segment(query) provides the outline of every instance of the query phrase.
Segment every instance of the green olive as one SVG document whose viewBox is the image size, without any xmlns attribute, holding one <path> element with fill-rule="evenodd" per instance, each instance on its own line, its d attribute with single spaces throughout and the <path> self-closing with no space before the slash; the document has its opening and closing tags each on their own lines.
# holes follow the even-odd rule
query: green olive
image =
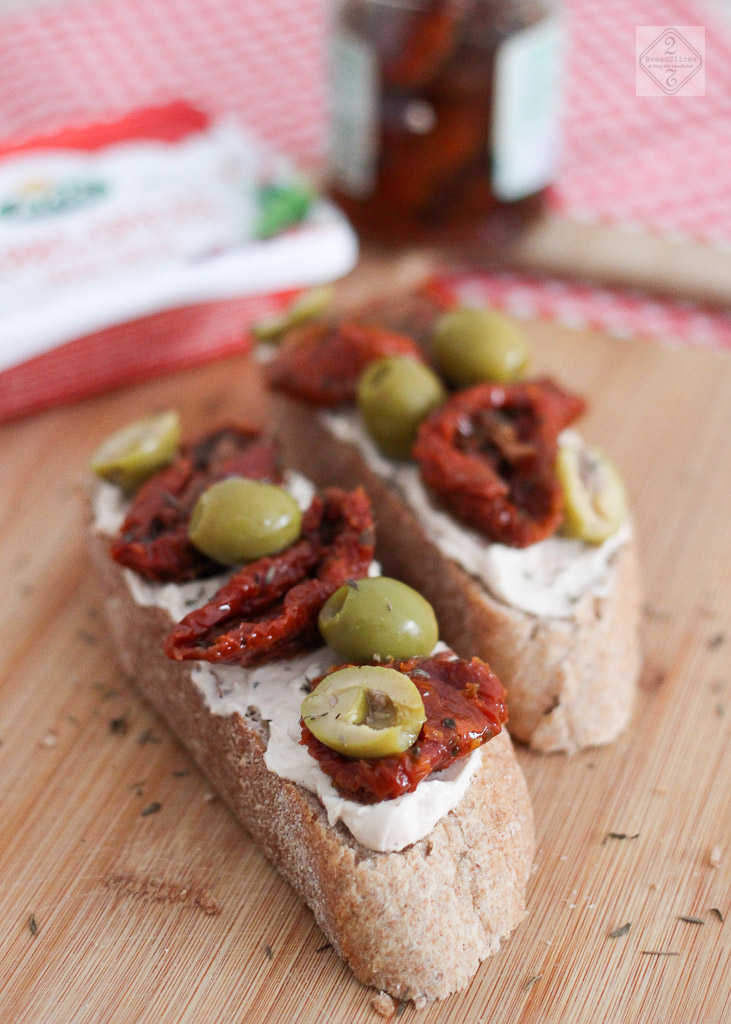
<svg viewBox="0 0 731 1024">
<path fill-rule="evenodd" d="M 302 702 L 301 715 L 309 730 L 323 743 L 342 754 L 357 758 L 371 758 L 398 754 L 414 744 L 426 719 L 423 702 L 418 689 L 408 676 L 393 669 L 377 666 L 351 666 L 336 671 L 325 677 Z"/>
<path fill-rule="evenodd" d="M 394 356 L 376 360 L 368 365 L 359 378 L 357 386 L 357 401 L 367 429 L 383 453 L 398 460 L 408 458 L 420 424 L 432 409 L 444 402 L 446 395 L 443 385 L 431 369 L 410 357 Z"/>
<path fill-rule="evenodd" d="M 331 305 L 333 298 L 333 290 L 331 285 L 323 285 L 311 289 L 296 298 L 290 307 L 282 313 L 261 321 L 252 327 L 252 333 L 258 341 L 267 341 L 276 342 L 291 328 L 314 319 L 322 314 Z"/>
<path fill-rule="evenodd" d="M 290 545 L 300 536 L 302 513 L 294 497 L 281 487 L 236 476 L 232 476 L 211 486 L 201 494 L 194 507 L 189 526 L 189 539 L 194 546 L 217 561 L 226 564 L 234 564 L 277 553 Z"/>
<path fill-rule="evenodd" d="M 180 439 L 180 426 L 178 412 L 168 411 L 161 414 L 145 418 L 125 426 L 105 440 L 91 459 L 90 467 L 93 472 L 103 478 L 118 485 L 128 492 L 134 491 L 149 477 L 170 463 L 177 453 Z"/>
<path fill-rule="evenodd" d="M 511 320 L 498 311 L 466 308 L 458 308 L 443 315 L 436 323 L 433 335 L 434 357 L 438 367 L 448 381 L 459 388 L 486 381 L 508 383 L 522 376 L 529 362 L 529 349 L 521 332 Z"/>
<path fill-rule="evenodd" d="M 438 625 L 432 606 L 416 591 L 402 582 L 386 577 L 375 577 L 348 583 L 333 593 L 320 612 L 318 624 L 325 641 L 341 656 L 353 661 L 362 662 L 373 660 L 399 660 L 431 654 L 438 639 Z"/>
<path fill-rule="evenodd" d="M 563 491 L 565 503 L 563 533 L 593 544 L 600 544 L 617 530 L 627 516 L 627 504 L 624 486 L 616 469 L 603 454 L 587 448 L 561 447 L 556 464 L 556 472 Z"/>
</svg>

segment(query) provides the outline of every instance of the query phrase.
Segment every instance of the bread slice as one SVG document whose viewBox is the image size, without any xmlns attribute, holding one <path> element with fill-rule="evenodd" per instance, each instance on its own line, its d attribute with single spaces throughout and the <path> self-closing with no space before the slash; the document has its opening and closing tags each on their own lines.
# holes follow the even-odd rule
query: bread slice
<svg viewBox="0 0 731 1024">
<path fill-rule="evenodd" d="M 532 814 L 527 788 L 506 731 L 484 745 L 481 764 L 459 805 L 440 820 L 427 837 L 398 852 L 378 853 L 360 844 L 341 823 L 333 827 L 315 795 L 269 771 L 264 762 L 269 727 L 252 707 L 246 714 L 213 714 L 195 680 L 195 663 L 168 660 L 161 646 L 174 621 L 164 609 L 136 604 L 129 585 L 129 572 L 109 558 L 109 537 L 94 528 L 92 510 L 95 485 L 91 485 L 89 545 L 112 637 L 124 670 L 186 748 L 259 847 L 312 910 L 320 928 L 360 981 L 415 1003 L 441 999 L 466 986 L 483 959 L 493 953 L 524 917 L 525 891 L 533 854 Z"/>
<path fill-rule="evenodd" d="M 320 487 L 335 483 L 347 488 L 363 485 L 369 495 L 378 525 L 376 555 L 386 573 L 401 579 L 420 591 L 435 608 L 443 640 L 462 656 L 476 655 L 489 662 L 507 689 L 511 735 L 541 752 L 572 751 L 613 741 L 629 721 L 640 665 L 639 641 L 640 594 L 636 547 L 631 535 L 610 558 L 607 584 L 600 592 L 588 590 L 565 617 L 532 614 L 502 601 L 439 548 L 397 489 L 370 468 L 355 445 L 339 440 L 326 425 L 326 419 L 315 408 L 278 393 L 273 399 L 274 426 L 286 463 L 309 477 Z"/>
</svg>

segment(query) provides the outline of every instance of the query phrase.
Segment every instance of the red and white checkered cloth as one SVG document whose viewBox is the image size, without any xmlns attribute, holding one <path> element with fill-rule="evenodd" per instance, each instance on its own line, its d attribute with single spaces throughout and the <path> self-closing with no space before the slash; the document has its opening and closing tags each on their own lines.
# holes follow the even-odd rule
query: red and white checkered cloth
<svg viewBox="0 0 731 1024">
<path fill-rule="evenodd" d="M 76 122 L 103 120 L 138 107 L 157 105 L 183 99 L 211 116 L 234 112 L 258 135 L 307 166 L 319 161 L 323 154 L 326 92 L 325 49 L 327 0 L 100 0 L 93 2 L 74 1 L 3 20 L 0 41 L 0 134 L 5 135 L 34 135 Z"/>
<path fill-rule="evenodd" d="M 210 114 L 235 113 L 258 135 L 310 167 L 324 156 L 326 127 L 326 44 L 328 0 L 99 0 L 93 3 L 78 1 L 4 19 L 0 43 L 0 136 L 29 135 L 100 118 L 144 105 L 184 99 Z M 713 20 L 704 0 L 565 0 L 570 39 L 565 118 L 565 150 L 561 173 L 550 198 L 554 208 L 570 218 L 614 224 L 731 249 L 731 35 Z M 684 340 L 697 345 L 731 346 L 731 327 L 728 315 L 688 304 L 663 302 L 587 286 L 505 274 L 485 274 L 469 278 L 469 294 L 512 310 L 529 310 L 564 322 L 593 324 L 614 332 Z M 635 27 L 649 24 L 706 25 L 706 96 L 635 96 Z"/>
<path fill-rule="evenodd" d="M 465 271 L 444 275 L 431 284 L 447 302 L 469 305 L 497 307 L 520 319 L 549 319 L 571 328 L 594 328 L 619 338 L 642 337 L 674 345 L 682 344 L 701 349 L 731 348 L 731 313 L 709 309 L 688 300 L 662 301 L 640 292 L 622 292 L 579 282 L 506 272 L 486 273 Z"/>
</svg>

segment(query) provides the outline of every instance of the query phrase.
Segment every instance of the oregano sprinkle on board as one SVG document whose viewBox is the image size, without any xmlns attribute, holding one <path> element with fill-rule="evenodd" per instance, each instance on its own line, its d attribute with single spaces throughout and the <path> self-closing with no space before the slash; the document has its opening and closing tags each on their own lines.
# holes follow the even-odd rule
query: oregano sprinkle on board
<svg viewBox="0 0 731 1024">
<path fill-rule="evenodd" d="M 147 806 L 141 813 L 141 816 L 148 816 L 156 813 L 160 811 L 163 805 L 160 802 L 154 801 Z"/>
<path fill-rule="evenodd" d="M 408 1005 L 408 1001 L 404 1000 L 400 1000 L 396 1008 L 395 1013 L 395 1017 L 399 1019 L 406 1009 Z"/>
<path fill-rule="evenodd" d="M 679 915 L 678 920 L 687 923 L 697 925 L 704 925 L 705 921 L 699 918 L 686 915 Z"/>
<path fill-rule="evenodd" d="M 611 832 L 606 833 L 602 842 L 604 844 L 608 839 L 623 840 L 631 840 L 639 838 L 640 834 L 639 832 L 634 834 L 629 834 L 622 832 L 615 832 L 611 831 Z"/>
<path fill-rule="evenodd" d="M 725 919 L 723 914 L 719 908 L 715 907 L 709 908 L 709 912 L 715 914 L 723 925 Z"/>
<path fill-rule="evenodd" d="M 528 991 L 536 983 L 541 979 L 542 975 L 540 973 L 531 977 L 524 983 L 522 987 L 522 991 Z"/>
<path fill-rule="evenodd" d="M 678 956 L 681 954 L 676 951 L 652 950 L 642 950 L 640 955 L 665 956 Z"/>
<path fill-rule="evenodd" d="M 151 729 L 146 729 L 137 739 L 138 744 L 143 745 L 150 743 L 151 744 L 158 744 L 163 741 L 153 733 Z"/>
<path fill-rule="evenodd" d="M 28 920 L 28 927 L 30 932 L 33 937 L 37 936 L 38 932 L 38 926 L 35 918 L 34 913 L 30 913 Z"/>
<path fill-rule="evenodd" d="M 613 939 L 625 936 L 629 931 L 631 927 L 631 922 L 628 922 L 623 925 L 615 929 L 609 933 L 608 937 Z"/>
<path fill-rule="evenodd" d="M 270 961 L 272 960 L 274 955 L 272 947 L 268 945 L 265 945 L 264 950 L 267 957 Z"/>
</svg>

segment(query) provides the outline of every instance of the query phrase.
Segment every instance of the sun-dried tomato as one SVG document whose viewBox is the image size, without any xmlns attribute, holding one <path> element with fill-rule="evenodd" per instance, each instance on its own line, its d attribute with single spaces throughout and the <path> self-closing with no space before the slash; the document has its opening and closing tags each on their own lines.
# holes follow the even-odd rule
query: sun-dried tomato
<svg viewBox="0 0 731 1024">
<path fill-rule="evenodd" d="M 148 580 L 159 582 L 180 582 L 220 572 L 220 565 L 194 548 L 188 540 L 188 525 L 193 508 L 200 494 L 213 483 L 233 475 L 274 482 L 281 480 L 276 442 L 253 431 L 227 427 L 208 434 L 196 442 L 186 445 L 173 464 L 144 483 L 135 496 L 118 536 L 111 545 L 111 553 L 116 561 L 134 570 Z"/>
<path fill-rule="evenodd" d="M 249 666 L 293 655 L 318 643 L 317 619 L 322 606 L 331 594 L 348 580 L 366 577 L 374 549 L 374 531 L 369 499 L 361 487 L 349 492 L 333 487 L 315 498 L 303 518 L 301 539 L 278 555 L 258 559 L 234 575 L 204 607 L 188 613 L 165 641 L 165 653 L 175 660 L 196 660 Z"/>
<path fill-rule="evenodd" d="M 413 450 L 425 482 L 459 519 L 483 532 L 490 540 L 516 547 L 524 547 L 550 536 L 560 524 L 563 504 L 561 491 L 554 473 L 558 434 L 585 409 L 584 399 L 564 390 L 545 377 L 530 382 L 510 385 L 481 384 L 455 394 L 445 405 L 431 414 L 421 426 Z"/>
<path fill-rule="evenodd" d="M 316 405 L 333 406 L 354 401 L 357 379 L 368 363 L 385 356 L 405 355 L 422 361 L 423 356 L 418 346 L 411 338 L 377 326 L 346 321 L 336 324 L 315 324 L 301 327 L 289 332 L 268 369 L 269 383 L 275 388 Z"/>
<path fill-rule="evenodd" d="M 489 666 L 477 658 L 466 660 L 458 659 L 448 651 L 433 656 L 389 663 L 387 667 L 403 672 L 414 682 L 422 697 L 427 718 L 414 745 L 400 754 L 370 759 L 353 759 L 332 750 L 315 737 L 303 722 L 301 741 L 342 793 L 363 803 L 371 803 L 394 798 L 414 790 L 421 781 L 434 772 L 442 770 L 498 734 L 507 719 L 504 688 Z M 327 675 L 346 666 L 340 665 L 330 670 Z"/>
</svg>

